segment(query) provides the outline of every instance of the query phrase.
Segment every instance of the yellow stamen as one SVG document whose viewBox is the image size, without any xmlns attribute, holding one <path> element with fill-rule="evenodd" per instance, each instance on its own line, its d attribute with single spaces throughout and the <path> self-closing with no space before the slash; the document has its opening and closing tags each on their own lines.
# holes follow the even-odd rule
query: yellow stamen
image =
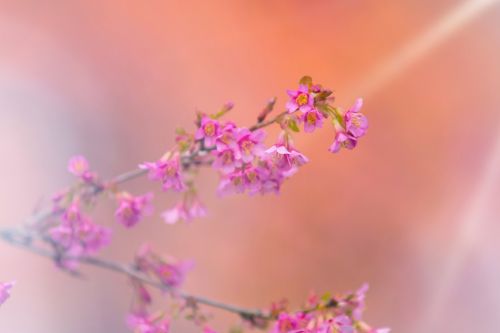
<svg viewBox="0 0 500 333">
<path fill-rule="evenodd" d="M 312 112 L 308 112 L 310 113 L 307 113 L 306 120 L 308 123 L 308 124 L 313 125 L 317 122 L 317 117 L 316 113 Z"/>
<path fill-rule="evenodd" d="M 304 93 L 302 93 L 298 95 L 296 99 L 296 103 L 300 106 L 302 106 L 308 103 L 308 94 Z"/>
<path fill-rule="evenodd" d="M 241 145 L 244 152 L 247 154 L 251 153 L 251 151 L 253 148 L 254 144 L 253 142 L 249 140 L 245 140 Z"/>
<path fill-rule="evenodd" d="M 205 135 L 209 136 L 213 136 L 215 133 L 215 125 L 212 123 L 207 123 L 204 127 L 204 129 Z"/>
</svg>

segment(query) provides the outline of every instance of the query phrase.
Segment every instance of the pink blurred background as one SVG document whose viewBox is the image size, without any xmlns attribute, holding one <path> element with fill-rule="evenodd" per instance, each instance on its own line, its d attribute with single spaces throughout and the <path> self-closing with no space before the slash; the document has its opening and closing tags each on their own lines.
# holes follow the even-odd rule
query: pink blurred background
<svg viewBox="0 0 500 333">
<path fill-rule="evenodd" d="M 326 152 L 333 135 L 328 127 L 311 135 L 301 135 L 296 144 L 312 161 L 285 185 L 280 196 L 218 198 L 215 194 L 217 176 L 207 169 L 198 177 L 201 194 L 210 210 L 209 217 L 188 225 L 166 226 L 156 214 L 131 231 L 124 230 L 111 219 L 115 203 L 103 197 L 95 219 L 115 229 L 115 244 L 103 255 L 126 262 L 145 238 L 160 251 L 196 261 L 196 266 L 185 286 L 185 290 L 248 307 L 262 307 L 285 295 L 296 305 L 313 289 L 319 292 L 353 290 L 366 280 L 371 286 L 366 317 L 370 323 L 392 327 L 394 332 L 500 332 L 500 244 L 499 240 L 500 150 L 500 4 L 494 0 L 386 1 L 367 0 L 335 1 L 262 0 L 244 1 L 0 1 L 0 172 L 3 176 L 0 192 L 1 228 L 21 222 L 43 198 L 72 182 L 65 168 L 68 157 L 78 153 L 86 154 L 94 169 L 106 178 L 160 156 L 171 145 L 176 126 L 191 127 L 195 109 L 211 112 L 230 99 L 237 105 L 231 116 L 240 124 L 251 124 L 267 99 L 276 95 L 281 108 L 286 97 L 284 91 L 305 74 L 335 90 L 340 105 L 350 105 L 357 96 L 365 97 L 365 112 L 370 120 L 370 130 L 357 150 L 336 155 Z M 56 270 L 50 262 L 0 242 L 0 281 L 18 280 L 11 299 L 0 310 L 0 333 L 62 332 L 125 332 L 124 317 L 131 297 L 125 278 L 88 268 L 86 281 L 78 281 Z M 214 327 L 223 330 L 239 320 L 233 316 L 215 311 Z M 174 203 L 174 194 L 158 194 L 157 213 Z M 142 179 L 129 184 L 134 193 L 159 187 Z M 174 325 L 174 332 L 197 332 L 193 325 L 181 320 Z"/>
</svg>

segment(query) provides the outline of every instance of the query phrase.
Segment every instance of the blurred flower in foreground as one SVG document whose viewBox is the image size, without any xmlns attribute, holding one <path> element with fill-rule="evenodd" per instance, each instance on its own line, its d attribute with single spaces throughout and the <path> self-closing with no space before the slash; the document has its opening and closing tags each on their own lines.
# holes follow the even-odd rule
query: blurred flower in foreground
<svg viewBox="0 0 500 333">
<path fill-rule="evenodd" d="M 0 282 L 0 305 L 2 305 L 10 296 L 10 289 L 14 286 L 15 282 L 4 282 L 6 283 Z"/>
</svg>

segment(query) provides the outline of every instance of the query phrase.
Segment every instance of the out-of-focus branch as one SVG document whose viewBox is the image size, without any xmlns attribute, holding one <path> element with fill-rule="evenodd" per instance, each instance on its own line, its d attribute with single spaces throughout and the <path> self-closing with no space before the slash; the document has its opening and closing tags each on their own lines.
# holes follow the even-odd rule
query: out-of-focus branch
<svg viewBox="0 0 500 333">
<path fill-rule="evenodd" d="M 140 281 L 155 288 L 165 291 L 174 291 L 170 287 L 145 275 L 130 265 L 122 264 L 96 257 L 74 257 L 66 256 L 61 259 L 76 260 L 80 263 L 119 273 Z M 271 319 L 259 310 L 255 310 L 247 309 L 213 300 L 202 296 L 194 295 L 181 291 L 175 290 L 175 294 L 187 300 L 237 314 L 244 319 L 252 321 L 256 319 L 261 319 L 266 320 Z M 33 244 L 33 238 L 25 235 L 20 232 L 6 229 L 0 231 L 0 239 L 10 244 L 27 250 L 35 254 L 54 260 L 60 260 L 59 255 L 53 251 Z"/>
</svg>

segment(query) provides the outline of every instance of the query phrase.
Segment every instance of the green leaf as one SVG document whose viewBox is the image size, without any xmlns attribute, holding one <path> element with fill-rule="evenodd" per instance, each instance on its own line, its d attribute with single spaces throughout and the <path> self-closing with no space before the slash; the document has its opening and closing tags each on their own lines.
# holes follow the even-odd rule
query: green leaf
<svg viewBox="0 0 500 333">
<path fill-rule="evenodd" d="M 320 299 L 321 299 L 322 302 L 326 303 L 330 301 L 331 297 L 332 297 L 330 292 L 326 292 L 328 293 L 323 294 Z"/>
<path fill-rule="evenodd" d="M 300 132 L 300 128 L 299 128 L 296 120 L 294 119 L 289 119 L 287 123 L 289 129 L 290 129 L 295 132 Z"/>
</svg>

